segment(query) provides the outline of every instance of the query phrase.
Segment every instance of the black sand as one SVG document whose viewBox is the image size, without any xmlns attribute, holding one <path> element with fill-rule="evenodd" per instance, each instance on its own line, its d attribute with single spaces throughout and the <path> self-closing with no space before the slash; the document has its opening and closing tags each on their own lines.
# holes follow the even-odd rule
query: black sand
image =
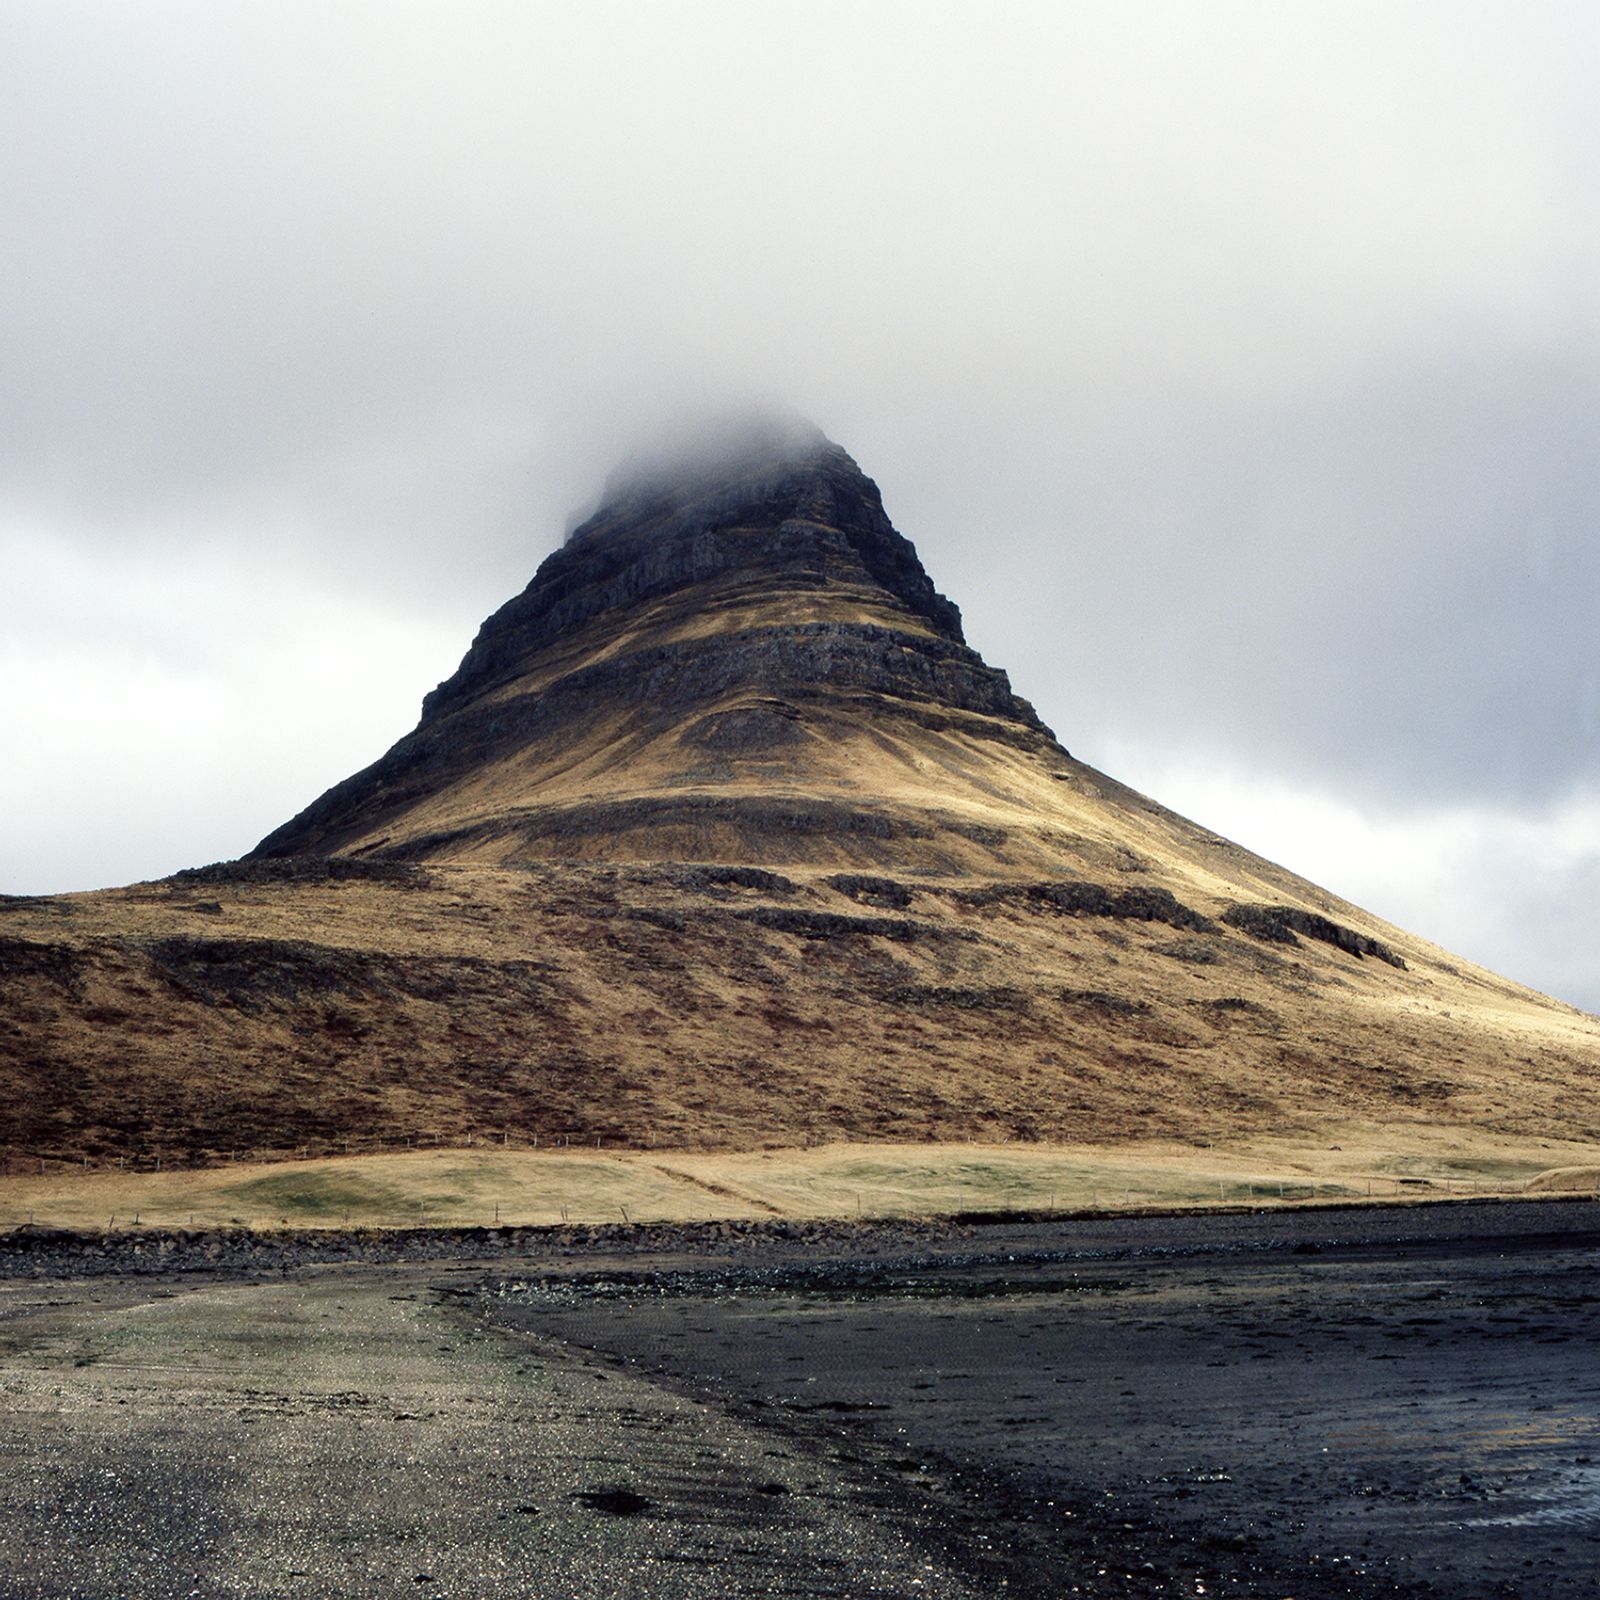
<svg viewBox="0 0 1600 1600">
<path fill-rule="evenodd" d="M 1517 1596 L 1553 1600 L 1594 1594 L 1600 1543 L 1600 1207 L 1586 1203 L 1067 1224 L 992 1230 L 885 1264 L 798 1265 L 512 1290 L 499 1302 L 519 1324 L 624 1358 L 634 1369 L 741 1408 L 773 1427 L 871 1441 L 905 1477 L 945 1500 L 956 1535 L 1004 1544 L 1020 1558 L 1013 1593 Z"/>
</svg>

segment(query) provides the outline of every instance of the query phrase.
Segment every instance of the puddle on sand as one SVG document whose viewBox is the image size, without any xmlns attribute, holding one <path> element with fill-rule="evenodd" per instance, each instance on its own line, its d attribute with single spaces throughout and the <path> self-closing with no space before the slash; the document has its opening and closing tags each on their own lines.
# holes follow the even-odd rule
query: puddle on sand
<svg viewBox="0 0 1600 1600">
<path fill-rule="evenodd" d="M 1588 1528 L 1600 1526 L 1600 1466 L 1586 1465 L 1567 1468 L 1556 1474 L 1553 1481 L 1543 1485 L 1521 1487 L 1514 1493 L 1522 1509 L 1497 1515 L 1464 1519 L 1464 1526 L 1478 1528 L 1527 1528 L 1545 1526 Z"/>
<path fill-rule="evenodd" d="M 1437 1493 L 1450 1496 L 1438 1505 L 1441 1525 L 1475 1529 L 1560 1528 L 1576 1530 L 1600 1529 L 1600 1459 L 1599 1418 L 1592 1412 L 1555 1412 L 1530 1417 L 1526 1411 L 1502 1412 L 1464 1422 L 1453 1405 L 1431 1407 L 1402 1427 L 1391 1417 L 1331 1433 L 1329 1442 L 1343 1454 L 1377 1465 L 1399 1459 L 1410 1460 L 1434 1480 Z M 1489 1485 L 1501 1510 L 1462 1518 L 1449 1490 L 1458 1470 L 1465 1494 L 1475 1497 Z"/>
<path fill-rule="evenodd" d="M 1506 1413 L 1463 1423 L 1443 1408 L 1403 1426 L 1392 1422 L 1376 1422 L 1336 1429 L 1328 1434 L 1329 1445 L 1357 1456 L 1376 1457 L 1398 1454 L 1458 1462 L 1482 1471 L 1531 1452 L 1573 1448 L 1575 1441 L 1595 1433 L 1598 1418 L 1588 1413 L 1565 1413 L 1534 1419 L 1519 1413 Z"/>
</svg>

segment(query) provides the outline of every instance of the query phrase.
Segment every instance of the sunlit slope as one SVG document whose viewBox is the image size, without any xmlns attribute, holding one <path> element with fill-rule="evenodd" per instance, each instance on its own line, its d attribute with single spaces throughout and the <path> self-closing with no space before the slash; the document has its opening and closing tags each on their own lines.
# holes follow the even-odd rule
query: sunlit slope
<svg viewBox="0 0 1600 1600">
<path fill-rule="evenodd" d="M 1402 1149 L 1407 1127 L 1467 1126 L 1528 1138 L 1600 1138 L 1600 1023 L 1385 930 L 1392 962 L 1302 935 L 1273 943 L 1215 917 L 1216 902 L 1153 898 L 1131 886 L 1074 901 L 1042 882 L 720 866 L 367 867 L 332 862 L 224 868 L 161 884 L 45 902 L 11 902 L 0 915 L 6 1144 L 15 1154 L 189 1160 L 220 1152 L 500 1133 L 640 1146 L 758 1146 L 767 1140 L 1176 1137 L 1204 1141 L 1353 1119 L 1388 1121 Z"/>
</svg>

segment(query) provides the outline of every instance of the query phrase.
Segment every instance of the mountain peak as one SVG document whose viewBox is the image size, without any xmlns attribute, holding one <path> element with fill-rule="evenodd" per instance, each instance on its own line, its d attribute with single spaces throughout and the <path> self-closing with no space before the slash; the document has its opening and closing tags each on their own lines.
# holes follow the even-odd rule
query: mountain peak
<svg viewBox="0 0 1600 1600">
<path fill-rule="evenodd" d="M 845 450 L 799 419 L 743 418 L 636 453 L 611 477 L 601 503 L 540 566 L 527 587 L 487 619 L 456 672 L 425 698 L 420 726 L 372 767 L 341 784 L 259 845 L 256 855 L 347 854 L 508 861 L 568 855 L 688 859 L 821 860 L 846 865 L 923 856 L 957 871 L 995 853 L 980 842 L 1004 832 L 977 818 L 1004 792 L 1027 812 L 1026 792 L 1070 759 L 1005 677 L 965 645 L 958 608 L 934 587 L 911 544 L 890 523 L 877 488 Z M 998 770 L 1026 756 L 1027 774 Z M 944 839 L 930 854 L 908 841 Z"/>
<path fill-rule="evenodd" d="M 898 533 L 885 513 L 879 491 L 846 451 L 800 419 L 754 417 L 704 426 L 633 454 L 609 479 L 600 507 L 571 531 L 562 547 L 542 564 L 525 590 L 487 619 L 456 674 L 425 698 L 423 723 L 506 680 L 534 653 L 573 635 L 604 613 L 629 610 L 681 590 L 683 605 L 715 606 L 717 599 L 706 587 L 775 594 L 830 590 L 839 602 L 854 588 L 863 604 L 902 608 L 921 625 L 958 644 L 964 643 L 958 607 L 935 589 L 910 542 Z"/>
<path fill-rule="evenodd" d="M 712 568 L 766 569 L 775 581 L 846 558 L 859 562 L 866 575 L 942 635 L 963 643 L 959 609 L 935 589 L 910 542 L 896 531 L 883 508 L 880 492 L 848 453 L 808 421 L 779 413 L 725 417 L 680 429 L 634 451 L 609 477 L 598 507 L 569 532 L 564 549 L 544 563 L 526 590 L 485 625 L 486 634 L 502 616 L 527 624 L 543 599 L 588 585 L 597 605 L 625 597 L 601 576 L 627 571 L 626 598 L 706 577 Z"/>
</svg>

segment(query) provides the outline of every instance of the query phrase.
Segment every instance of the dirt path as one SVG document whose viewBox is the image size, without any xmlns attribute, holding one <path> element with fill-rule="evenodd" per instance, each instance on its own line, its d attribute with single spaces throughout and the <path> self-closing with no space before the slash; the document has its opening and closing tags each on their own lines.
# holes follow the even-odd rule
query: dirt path
<svg viewBox="0 0 1600 1600">
<path fill-rule="evenodd" d="M 175 1294 L 127 1285 L 10 1285 L 0 1297 L 0 1595 L 11 1597 L 391 1595 L 580 1597 L 974 1595 L 982 1592 L 933 1553 L 935 1537 L 864 1461 L 833 1458 L 733 1422 L 719 1412 L 528 1337 L 488 1329 L 438 1302 L 421 1273 L 367 1271 L 285 1282 L 214 1286 Z"/>
<path fill-rule="evenodd" d="M 652 1162 L 649 1166 L 651 1170 L 670 1179 L 719 1198 L 736 1200 L 748 1206 L 758 1214 L 780 1217 L 786 1213 L 780 1207 L 746 1189 L 728 1183 L 714 1181 L 666 1164 Z"/>
</svg>

